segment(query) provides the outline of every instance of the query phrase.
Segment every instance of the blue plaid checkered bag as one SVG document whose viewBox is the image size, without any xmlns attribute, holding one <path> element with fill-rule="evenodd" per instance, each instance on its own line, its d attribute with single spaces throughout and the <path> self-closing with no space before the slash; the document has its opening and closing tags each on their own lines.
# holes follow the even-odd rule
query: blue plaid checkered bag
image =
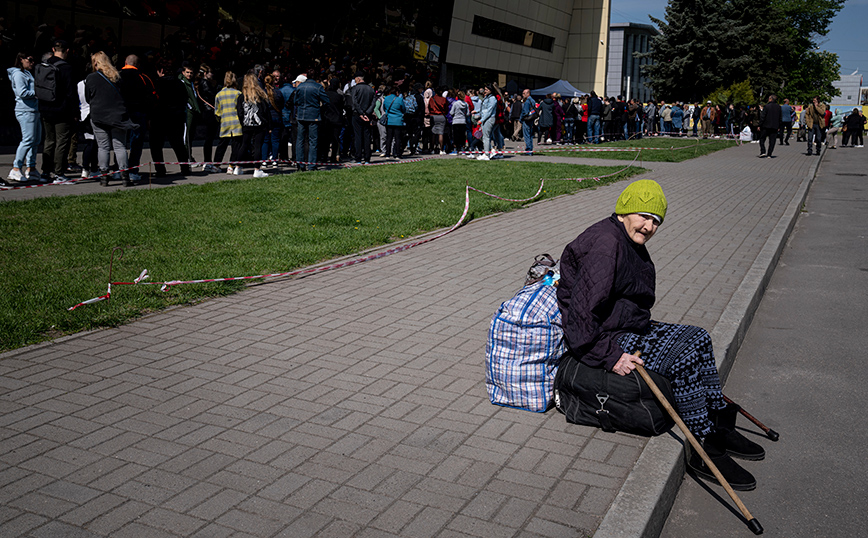
<svg viewBox="0 0 868 538">
<path fill-rule="evenodd" d="M 537 412 L 546 412 L 553 405 L 553 386 L 559 360 L 565 351 L 561 314 L 557 302 L 555 287 L 542 280 L 525 286 L 512 298 L 502 304 L 493 317 L 490 326 L 486 348 L 486 385 L 490 400 L 494 404 Z"/>
</svg>

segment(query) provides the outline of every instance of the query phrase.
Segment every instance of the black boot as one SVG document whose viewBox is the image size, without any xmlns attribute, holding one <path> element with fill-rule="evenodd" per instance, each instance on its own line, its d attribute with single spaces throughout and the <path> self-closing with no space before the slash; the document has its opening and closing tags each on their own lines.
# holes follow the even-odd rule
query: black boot
<svg viewBox="0 0 868 538">
<path fill-rule="evenodd" d="M 725 442 L 719 432 L 712 431 L 701 443 L 704 450 L 725 479 L 734 490 L 743 491 L 749 491 L 755 489 L 756 481 L 753 476 L 734 461 L 727 453 L 724 447 Z M 687 467 L 698 475 L 710 481 L 717 482 L 717 479 L 697 452 L 693 450 L 691 445 L 687 445 L 688 451 Z"/>
<path fill-rule="evenodd" d="M 740 408 L 737 404 L 732 403 L 719 410 L 709 409 L 709 418 L 714 425 L 715 429 L 721 437 L 726 451 L 730 456 L 747 460 L 762 460 L 765 455 L 764 449 L 756 443 L 746 438 L 739 432 L 735 428 L 736 419 L 738 415 Z"/>
<path fill-rule="evenodd" d="M 121 173 L 121 174 L 124 186 L 129 187 L 133 186 L 133 183 L 130 178 L 129 171 L 125 171 Z"/>
</svg>

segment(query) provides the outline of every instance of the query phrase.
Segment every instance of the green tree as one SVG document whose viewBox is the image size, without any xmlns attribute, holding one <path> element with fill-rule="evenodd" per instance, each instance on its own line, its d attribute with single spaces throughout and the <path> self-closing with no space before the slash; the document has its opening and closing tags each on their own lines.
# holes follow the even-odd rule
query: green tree
<svg viewBox="0 0 868 538">
<path fill-rule="evenodd" d="M 652 39 L 650 52 L 640 55 L 653 60 L 644 69 L 657 96 L 669 100 L 695 100 L 741 81 L 749 80 L 752 91 L 760 99 L 772 92 L 796 99 L 806 94 L 835 95 L 831 82 L 838 78 L 836 55 L 815 52 L 818 37 L 826 34 L 831 21 L 843 5 L 844 0 L 774 0 L 767 2 L 760 0 L 669 0 L 664 21 L 651 17 L 661 34 Z"/>
</svg>

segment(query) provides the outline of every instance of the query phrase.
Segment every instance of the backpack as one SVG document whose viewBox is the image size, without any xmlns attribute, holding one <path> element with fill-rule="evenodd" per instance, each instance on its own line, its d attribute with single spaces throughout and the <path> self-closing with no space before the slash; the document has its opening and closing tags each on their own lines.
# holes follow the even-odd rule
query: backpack
<svg viewBox="0 0 868 538">
<path fill-rule="evenodd" d="M 557 263 L 548 254 L 537 257 L 528 274 L 525 286 L 512 298 L 501 304 L 491 321 L 486 348 L 486 386 L 490 400 L 493 404 L 536 412 L 545 412 L 552 407 L 554 381 L 560 359 L 565 352 L 561 315 L 556 296 L 556 289 L 553 284 L 559 269 Z"/>
<path fill-rule="evenodd" d="M 539 114 L 541 103 L 536 103 L 535 107 L 531 110 L 528 113 L 523 119 L 524 122 L 530 123 L 534 123 L 538 122 L 539 118 Z"/>
<path fill-rule="evenodd" d="M 57 83 L 59 76 L 59 69 L 57 65 L 60 61 L 53 64 L 42 62 L 35 66 L 34 74 L 35 84 L 35 93 L 38 100 L 48 102 L 53 102 L 58 99 L 57 90 Z"/>
<path fill-rule="evenodd" d="M 496 123 L 501 124 L 506 123 L 505 113 L 504 115 L 505 110 L 505 106 L 502 100 L 496 100 Z"/>
<path fill-rule="evenodd" d="M 404 103 L 406 111 L 405 114 L 408 115 L 415 115 L 417 108 L 417 101 L 414 95 L 409 95 L 404 98 Z"/>
</svg>

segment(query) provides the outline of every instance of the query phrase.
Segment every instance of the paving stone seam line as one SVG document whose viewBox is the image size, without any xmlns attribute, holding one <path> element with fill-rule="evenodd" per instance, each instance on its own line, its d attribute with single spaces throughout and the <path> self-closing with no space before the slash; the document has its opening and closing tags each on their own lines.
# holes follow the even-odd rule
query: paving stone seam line
<svg viewBox="0 0 868 538">
<path fill-rule="evenodd" d="M 679 432 L 650 439 L 595 533 L 593 538 L 658 538 L 674 501 L 685 471 L 683 435 Z M 724 309 L 723 313 L 711 333 L 715 348 L 716 361 L 724 384 L 752 319 L 800 213 L 825 152 L 825 147 L 823 154 L 814 162 L 736 291 Z"/>
</svg>

